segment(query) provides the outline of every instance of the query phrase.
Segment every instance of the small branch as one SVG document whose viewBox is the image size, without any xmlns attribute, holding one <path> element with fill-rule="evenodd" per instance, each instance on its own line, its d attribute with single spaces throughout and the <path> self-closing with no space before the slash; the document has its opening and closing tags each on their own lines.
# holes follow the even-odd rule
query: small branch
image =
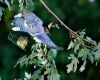
<svg viewBox="0 0 100 80">
<path fill-rule="evenodd" d="M 48 6 L 47 6 L 43 0 L 40 0 L 40 1 L 43 5 L 48 11 L 50 13 L 62 24 L 60 25 L 63 25 L 70 33 L 71 34 L 80 38 L 86 42 L 91 44 L 95 46 L 96 46 L 96 45 L 81 37 L 77 34 L 78 33 L 74 31 L 65 24 L 64 24 L 62 20 L 61 22 L 61 20 L 55 13 L 50 10 Z"/>
<path fill-rule="evenodd" d="M 71 30 L 68 26 L 63 23 L 63 21 L 61 21 L 59 17 L 49 9 L 49 7 L 45 4 L 43 0 L 40 0 L 40 1 L 48 11 L 49 12 L 58 20 L 61 24 L 62 25 L 69 31 L 73 33 L 74 31 Z"/>
<path fill-rule="evenodd" d="M 86 47 L 92 50 L 93 48 L 89 46 L 82 44 L 80 44 L 84 47 Z"/>
</svg>

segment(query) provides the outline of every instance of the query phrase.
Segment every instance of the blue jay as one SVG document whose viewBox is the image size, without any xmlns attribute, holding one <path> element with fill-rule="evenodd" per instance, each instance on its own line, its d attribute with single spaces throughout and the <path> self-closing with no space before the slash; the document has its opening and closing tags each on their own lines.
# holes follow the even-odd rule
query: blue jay
<svg viewBox="0 0 100 80">
<path fill-rule="evenodd" d="M 57 47 L 50 39 L 45 32 L 44 28 L 43 27 L 43 23 L 41 19 L 39 18 L 33 13 L 27 10 L 24 10 L 23 12 L 16 15 L 15 15 L 13 20 L 12 21 L 12 27 L 13 25 L 12 30 L 16 31 L 20 31 L 29 33 L 36 41 L 47 45 L 48 47 L 53 48 L 57 48 Z"/>
</svg>

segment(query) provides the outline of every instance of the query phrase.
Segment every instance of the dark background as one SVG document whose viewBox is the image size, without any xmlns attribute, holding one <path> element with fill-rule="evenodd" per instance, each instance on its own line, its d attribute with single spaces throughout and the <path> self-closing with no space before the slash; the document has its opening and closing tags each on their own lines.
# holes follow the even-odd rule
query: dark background
<svg viewBox="0 0 100 80">
<path fill-rule="evenodd" d="M 79 31 L 85 29 L 86 29 L 86 35 L 90 36 L 91 38 L 96 40 L 98 43 L 100 40 L 100 0 L 45 0 L 45 1 L 51 10 L 68 26 L 75 31 Z M 4 6 L 5 8 L 4 13 L 0 22 L 0 75 L 2 79 L 3 80 L 14 80 L 14 78 L 20 78 L 24 75 L 24 71 L 28 71 L 29 69 L 29 67 L 24 67 L 20 69 L 19 65 L 15 68 L 13 68 L 16 63 L 18 59 L 26 54 L 31 54 L 27 52 L 29 51 L 24 51 L 8 40 L 7 37 L 12 30 L 11 29 L 11 22 L 13 18 L 13 17 L 18 11 L 19 7 L 17 2 L 11 5 L 12 7 L 11 11 L 8 10 L 7 6 L 0 4 L 0 6 Z M 66 68 L 66 63 L 68 63 L 67 58 L 68 58 L 68 54 L 70 54 L 70 52 L 68 51 L 62 51 L 64 52 L 59 52 L 57 57 L 56 60 L 57 67 L 58 71 L 61 76 L 61 80 L 100 80 L 100 68 L 99 63 L 96 67 L 94 63 L 94 65 L 89 62 L 88 63 L 84 72 L 80 73 L 78 70 L 76 73 L 72 72 L 68 74 L 67 75 Z M 57 23 L 59 24 L 60 28 L 60 29 L 55 28 L 51 28 L 50 33 L 50 37 L 55 43 L 56 44 L 65 48 L 66 48 L 70 41 L 69 35 L 67 31 L 64 27 L 60 25 L 56 19 L 50 14 L 48 12 L 41 4 L 39 1 L 40 0 L 34 0 L 34 13 L 42 19 L 44 23 L 44 26 L 47 27 L 47 26 L 50 22 Z"/>
</svg>

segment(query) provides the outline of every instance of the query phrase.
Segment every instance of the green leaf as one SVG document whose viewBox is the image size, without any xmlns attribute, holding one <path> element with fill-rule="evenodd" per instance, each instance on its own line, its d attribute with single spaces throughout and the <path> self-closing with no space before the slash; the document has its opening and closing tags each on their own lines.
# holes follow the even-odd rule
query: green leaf
<svg viewBox="0 0 100 80">
<path fill-rule="evenodd" d="M 53 23 L 52 22 L 48 24 L 49 31 L 52 27 L 52 25 Z"/>
<path fill-rule="evenodd" d="M 92 40 L 91 38 L 87 36 L 86 39 L 90 42 L 96 45 L 97 45 L 96 41 Z"/>
<path fill-rule="evenodd" d="M 76 52 L 79 48 L 80 44 L 76 44 L 74 50 L 75 54 Z"/>
<path fill-rule="evenodd" d="M 50 68 L 47 68 L 48 74 L 47 78 L 49 79 L 47 80 L 60 80 L 60 76 L 57 71 L 55 63 L 55 61 Z M 49 69 L 49 70 L 48 71 L 48 69 Z"/>
<path fill-rule="evenodd" d="M 83 64 L 80 68 L 79 71 L 82 72 L 85 70 L 86 62 L 86 60 L 84 60 Z"/>
<path fill-rule="evenodd" d="M 94 56 L 93 52 L 89 49 L 85 48 L 82 49 L 81 48 L 78 54 L 79 59 L 81 56 L 82 60 L 86 60 L 87 59 L 91 61 L 92 64 L 94 61 Z"/>
<path fill-rule="evenodd" d="M 74 44 L 72 40 L 70 43 L 71 44 L 69 44 L 67 49 L 70 49 L 74 47 Z"/>
<path fill-rule="evenodd" d="M 24 8 L 24 1 L 22 0 L 18 0 L 19 4 L 19 8 L 21 12 Z"/>
<path fill-rule="evenodd" d="M 80 37 L 84 38 L 84 37 L 86 33 L 85 32 L 85 28 L 83 31 L 79 32 L 80 36 Z"/>
<path fill-rule="evenodd" d="M 0 0 L 0 2 L 3 2 L 3 0 Z"/>
<path fill-rule="evenodd" d="M 95 60 L 100 60 L 100 49 L 98 49 L 95 53 L 94 51 Z"/>
<path fill-rule="evenodd" d="M 5 4 L 7 5 L 9 10 L 11 10 L 9 1 L 7 0 L 5 0 Z"/>
<path fill-rule="evenodd" d="M 25 73 L 25 77 L 24 80 L 29 80 L 31 77 L 31 72 L 29 75 L 26 71 Z"/>
<path fill-rule="evenodd" d="M 76 72 L 77 68 L 77 64 L 79 64 L 78 58 L 77 58 L 73 55 L 71 54 L 69 58 L 70 60 L 71 58 L 71 63 L 67 65 L 67 73 L 71 72 L 72 71 Z"/>
<path fill-rule="evenodd" d="M 0 10 L 0 20 L 1 22 L 1 17 L 3 14 L 1 8 Z"/>
<path fill-rule="evenodd" d="M 56 49 L 50 49 L 48 53 L 48 58 L 52 60 L 52 59 L 56 58 L 57 54 L 57 53 Z"/>
<path fill-rule="evenodd" d="M 41 69 L 39 69 L 35 71 L 32 75 L 30 79 L 31 80 L 37 80 L 38 79 L 39 80 L 41 78 L 42 74 L 41 73 Z"/>
<path fill-rule="evenodd" d="M 34 10 L 34 4 L 33 0 L 28 0 L 26 4 L 26 5 L 29 10 Z"/>
<path fill-rule="evenodd" d="M 73 71 L 73 63 L 71 63 L 67 65 L 67 73 L 71 73 L 69 72 Z"/>
<path fill-rule="evenodd" d="M 60 80 L 60 75 L 56 73 L 52 72 L 49 76 L 48 74 L 48 78 L 47 76 L 48 80 Z"/>
<path fill-rule="evenodd" d="M 83 57 L 84 53 L 84 49 L 80 49 L 80 50 L 78 54 L 78 58 Z"/>
<path fill-rule="evenodd" d="M 14 67 L 16 67 L 19 63 L 21 67 L 24 65 L 26 65 L 27 67 L 28 63 L 28 59 L 26 55 L 24 56 L 19 59 Z"/>
<path fill-rule="evenodd" d="M 94 56 L 93 52 L 89 51 L 88 54 L 88 58 L 91 62 L 92 64 L 94 61 Z"/>
<path fill-rule="evenodd" d="M 0 7 L 0 21 L 1 19 L 2 14 L 3 16 L 3 12 L 4 8 L 2 7 Z"/>
</svg>

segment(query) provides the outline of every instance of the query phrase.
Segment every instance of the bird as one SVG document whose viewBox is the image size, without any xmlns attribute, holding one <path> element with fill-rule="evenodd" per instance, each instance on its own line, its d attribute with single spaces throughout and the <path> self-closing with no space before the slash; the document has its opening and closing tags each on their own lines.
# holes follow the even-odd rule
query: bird
<svg viewBox="0 0 100 80">
<path fill-rule="evenodd" d="M 13 27 L 12 28 L 13 31 L 17 31 L 26 32 L 32 36 L 33 38 L 33 40 L 34 38 L 36 42 L 42 43 L 46 45 L 51 48 L 57 48 L 58 46 L 50 39 L 46 33 L 46 32 L 43 26 L 43 21 L 37 16 L 32 12 L 28 10 L 25 10 L 21 12 L 14 16 L 14 20 L 13 18 L 11 25 L 12 24 Z"/>
</svg>

